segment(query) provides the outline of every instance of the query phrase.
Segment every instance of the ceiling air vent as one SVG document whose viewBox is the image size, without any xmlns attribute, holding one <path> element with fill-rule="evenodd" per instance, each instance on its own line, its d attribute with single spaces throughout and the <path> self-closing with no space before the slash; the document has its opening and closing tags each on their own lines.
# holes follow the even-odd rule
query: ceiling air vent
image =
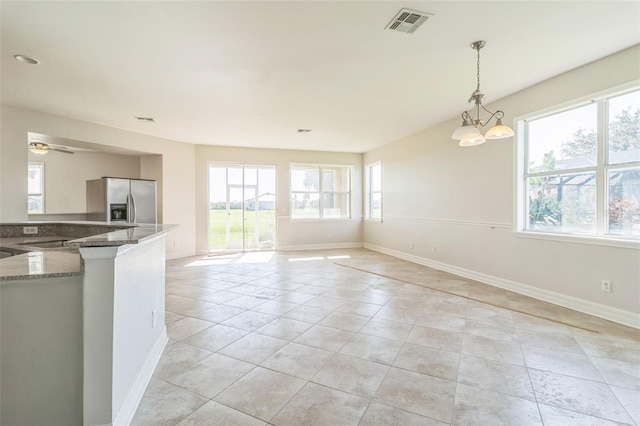
<svg viewBox="0 0 640 426">
<path fill-rule="evenodd" d="M 140 122 L 153 123 L 155 123 L 155 119 L 151 117 L 140 117 L 136 116 L 135 119 Z"/>
<path fill-rule="evenodd" d="M 411 34 L 415 32 L 433 14 L 427 13 L 405 8 L 403 7 L 384 29 Z"/>
</svg>

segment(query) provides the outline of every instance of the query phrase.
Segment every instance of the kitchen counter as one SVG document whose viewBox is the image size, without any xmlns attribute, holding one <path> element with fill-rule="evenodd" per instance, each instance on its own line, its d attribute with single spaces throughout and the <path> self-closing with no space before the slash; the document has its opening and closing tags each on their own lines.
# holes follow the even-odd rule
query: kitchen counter
<svg viewBox="0 0 640 426">
<path fill-rule="evenodd" d="M 159 234 L 163 234 L 175 228 L 177 225 L 164 225 L 142 224 L 138 225 L 122 224 L 113 224 L 101 222 L 51 222 L 30 221 L 26 222 L 0 224 L 0 251 L 12 255 L 0 259 L 0 282 L 30 279 L 83 275 L 83 264 L 78 248 L 85 247 L 119 246 L 130 244 L 138 244 Z M 38 235 L 23 235 L 21 229 L 26 226 L 38 226 Z M 62 247 L 42 247 L 38 244 L 54 242 L 64 240 Z"/>
</svg>

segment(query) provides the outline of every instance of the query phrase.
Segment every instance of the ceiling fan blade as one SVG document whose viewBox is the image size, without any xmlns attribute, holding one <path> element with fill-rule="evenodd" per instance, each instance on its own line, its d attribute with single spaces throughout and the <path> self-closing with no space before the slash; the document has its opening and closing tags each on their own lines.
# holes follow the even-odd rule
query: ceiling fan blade
<svg viewBox="0 0 640 426">
<path fill-rule="evenodd" d="M 69 154 L 74 154 L 74 152 L 64 149 L 55 148 L 49 147 L 50 152 L 51 151 L 55 151 L 64 153 Z"/>
</svg>

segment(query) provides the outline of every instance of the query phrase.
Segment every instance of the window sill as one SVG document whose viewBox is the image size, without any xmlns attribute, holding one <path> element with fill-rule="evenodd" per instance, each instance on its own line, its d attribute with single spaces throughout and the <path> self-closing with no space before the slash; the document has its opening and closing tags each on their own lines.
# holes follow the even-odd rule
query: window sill
<svg viewBox="0 0 640 426">
<path fill-rule="evenodd" d="M 597 245 L 621 248 L 635 249 L 640 250 L 640 240 L 619 238 L 614 237 L 592 236 L 568 235 L 526 231 L 514 231 L 515 236 L 518 237 L 554 241 L 571 243 Z"/>
<path fill-rule="evenodd" d="M 344 222 L 351 221 L 354 219 L 350 218 L 311 218 L 307 219 L 303 218 L 291 218 L 288 220 L 292 223 L 312 223 L 335 222 Z"/>
<path fill-rule="evenodd" d="M 378 223 L 382 223 L 383 221 L 383 219 L 381 218 L 364 218 L 364 221 L 369 222 Z"/>
</svg>

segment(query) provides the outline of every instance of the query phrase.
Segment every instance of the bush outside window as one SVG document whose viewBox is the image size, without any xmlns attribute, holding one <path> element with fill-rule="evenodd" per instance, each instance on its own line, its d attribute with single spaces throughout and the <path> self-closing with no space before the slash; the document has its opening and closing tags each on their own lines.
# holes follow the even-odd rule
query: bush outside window
<svg viewBox="0 0 640 426">
<path fill-rule="evenodd" d="M 523 163 L 521 201 L 526 218 L 520 230 L 550 233 L 632 238 L 640 238 L 640 89 L 630 91 L 601 97 L 589 103 L 544 116 L 520 121 L 518 125 L 520 147 L 524 149 Z"/>
</svg>

